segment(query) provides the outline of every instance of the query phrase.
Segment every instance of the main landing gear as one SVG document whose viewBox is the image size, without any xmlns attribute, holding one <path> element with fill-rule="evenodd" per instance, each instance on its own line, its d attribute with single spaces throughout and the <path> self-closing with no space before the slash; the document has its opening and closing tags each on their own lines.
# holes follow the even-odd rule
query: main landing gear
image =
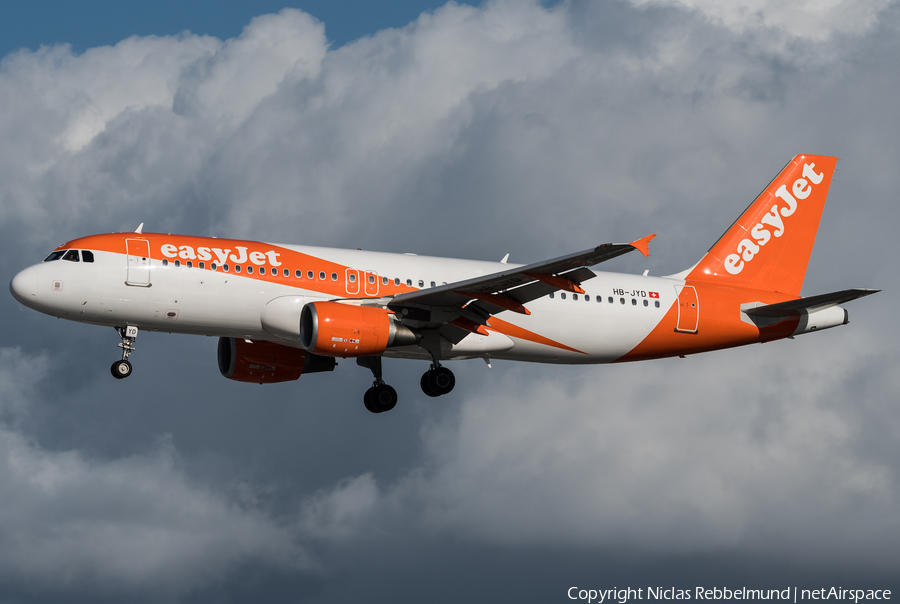
<svg viewBox="0 0 900 604">
<path fill-rule="evenodd" d="M 397 403 L 398 397 L 395 389 L 384 382 L 382 378 L 381 356 L 357 357 L 357 364 L 372 371 L 374 379 L 373 385 L 366 392 L 364 396 L 364 402 L 366 409 L 373 413 L 379 413 L 393 409 Z M 423 374 L 420 383 L 423 392 L 430 397 L 437 397 L 447 394 L 452 391 L 455 385 L 455 378 L 452 372 L 435 360 L 432 364 L 430 369 Z"/>
<path fill-rule="evenodd" d="M 137 327 L 133 326 L 128 326 L 123 328 L 116 328 L 116 330 L 122 340 L 118 345 L 122 350 L 122 359 L 113 363 L 111 367 L 111 374 L 117 379 L 123 379 L 129 377 L 132 372 L 132 364 L 128 361 L 128 357 L 135 351 L 134 343 L 136 339 L 138 331 Z"/>
<path fill-rule="evenodd" d="M 364 396 L 364 402 L 366 409 L 373 413 L 379 413 L 391 410 L 395 407 L 398 399 L 397 393 L 394 388 L 384 382 L 382 378 L 382 365 L 380 356 L 373 356 L 371 357 L 361 357 L 357 358 L 357 364 L 371 370 L 373 374 L 374 378 L 373 386 L 368 389 Z"/>
<path fill-rule="evenodd" d="M 440 365 L 436 360 L 431 366 L 431 368 L 423 374 L 420 380 L 420 385 L 424 393 L 430 397 L 438 397 L 447 394 L 452 391 L 455 385 L 455 377 L 451 370 Z"/>
</svg>

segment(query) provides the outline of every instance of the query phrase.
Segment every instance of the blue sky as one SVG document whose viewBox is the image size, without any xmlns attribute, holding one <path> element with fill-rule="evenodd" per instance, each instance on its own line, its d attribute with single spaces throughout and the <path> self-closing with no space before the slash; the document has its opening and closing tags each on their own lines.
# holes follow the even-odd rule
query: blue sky
<svg viewBox="0 0 900 604">
<path fill-rule="evenodd" d="M 422 12 L 446 4 L 438 0 L 393 0 L 389 2 L 376 2 L 337 0 L 308 0 L 300 2 L 286 2 L 282 0 L 196 0 L 188 2 L 169 0 L 145 1 L 92 0 L 75 2 L 60 0 L 34 0 L 29 2 L 6 2 L 0 13 L 0 57 L 23 47 L 34 50 L 41 45 L 69 43 L 77 53 L 94 46 L 111 45 L 131 35 L 172 35 L 188 30 L 193 33 L 210 35 L 223 39 L 236 37 L 252 18 L 261 14 L 277 12 L 286 7 L 299 8 L 325 22 L 327 37 L 335 47 L 387 27 L 403 26 L 413 20 Z"/>
</svg>

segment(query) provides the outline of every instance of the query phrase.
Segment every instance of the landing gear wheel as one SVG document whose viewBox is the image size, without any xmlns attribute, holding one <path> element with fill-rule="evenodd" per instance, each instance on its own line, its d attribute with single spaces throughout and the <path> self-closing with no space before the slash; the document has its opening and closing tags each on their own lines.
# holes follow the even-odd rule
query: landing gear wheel
<svg viewBox="0 0 900 604">
<path fill-rule="evenodd" d="M 420 380 L 420 386 L 422 390 L 427 396 L 431 397 L 435 397 L 440 396 L 432 390 L 429 385 L 428 377 L 431 371 L 426 371 L 422 376 Z"/>
<path fill-rule="evenodd" d="M 126 360 L 121 360 L 113 363 L 111 367 L 111 374 L 117 379 L 123 379 L 131 375 L 132 371 L 132 366 L 130 362 Z"/>
<path fill-rule="evenodd" d="M 132 366 L 128 359 L 135 349 L 134 343 L 138 334 L 138 328 L 135 326 L 126 326 L 124 327 L 115 327 L 116 331 L 122 340 L 118 345 L 122 350 L 122 359 L 112 364 L 111 369 L 111 374 L 117 379 L 122 379 L 131 375 L 132 371 Z"/>
<path fill-rule="evenodd" d="M 367 389 L 364 395 L 364 404 L 367 410 L 373 413 L 380 413 L 380 410 L 374 406 L 373 397 L 373 393 L 374 387 Z"/>
<path fill-rule="evenodd" d="M 455 385 L 455 377 L 451 370 L 445 367 L 438 367 L 428 370 L 422 377 L 420 381 L 420 385 L 425 394 L 432 397 L 437 397 L 447 394 L 452 391 Z"/>
<path fill-rule="evenodd" d="M 373 413 L 379 413 L 392 410 L 396 405 L 398 398 L 397 394 L 394 388 L 386 384 L 378 384 L 367 390 L 364 396 L 364 402 L 367 409 Z"/>
</svg>

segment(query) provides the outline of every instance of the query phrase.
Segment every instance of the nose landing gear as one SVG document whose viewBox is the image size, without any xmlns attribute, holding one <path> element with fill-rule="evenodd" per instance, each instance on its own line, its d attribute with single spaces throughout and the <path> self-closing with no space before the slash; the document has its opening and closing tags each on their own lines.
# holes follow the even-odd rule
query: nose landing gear
<svg viewBox="0 0 900 604">
<path fill-rule="evenodd" d="M 430 397 L 438 397 L 447 394 L 452 391 L 455 385 L 455 377 L 451 370 L 435 362 L 428 371 L 423 374 L 420 380 L 420 385 L 424 393 Z"/>
<path fill-rule="evenodd" d="M 134 326 L 128 326 L 123 328 L 116 328 L 116 330 L 122 340 L 118 345 L 122 350 L 122 359 L 113 363 L 111 367 L 111 375 L 117 379 L 123 379 L 131 375 L 132 371 L 132 365 L 127 359 L 135 350 L 134 344 L 138 332 L 138 328 Z"/>
<path fill-rule="evenodd" d="M 398 399 L 398 396 L 394 388 L 385 383 L 382 378 L 381 356 L 373 356 L 371 357 L 361 357 L 357 358 L 357 364 L 371 370 L 373 374 L 374 378 L 373 386 L 367 390 L 364 396 L 364 402 L 366 409 L 373 413 L 378 413 L 389 411 L 395 407 Z"/>
</svg>

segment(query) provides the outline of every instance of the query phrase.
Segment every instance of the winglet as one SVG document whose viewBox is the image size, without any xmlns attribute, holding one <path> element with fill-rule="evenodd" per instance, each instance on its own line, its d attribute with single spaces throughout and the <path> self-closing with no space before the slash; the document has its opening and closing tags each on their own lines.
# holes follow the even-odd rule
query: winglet
<svg viewBox="0 0 900 604">
<path fill-rule="evenodd" d="M 649 257 L 649 243 L 656 235 L 655 233 L 634 241 L 629 244 L 634 248 L 641 252 L 645 257 Z"/>
<path fill-rule="evenodd" d="M 137 228 L 135 231 L 135 233 L 140 234 L 142 233 L 142 229 L 144 225 L 143 221 Z"/>
</svg>

